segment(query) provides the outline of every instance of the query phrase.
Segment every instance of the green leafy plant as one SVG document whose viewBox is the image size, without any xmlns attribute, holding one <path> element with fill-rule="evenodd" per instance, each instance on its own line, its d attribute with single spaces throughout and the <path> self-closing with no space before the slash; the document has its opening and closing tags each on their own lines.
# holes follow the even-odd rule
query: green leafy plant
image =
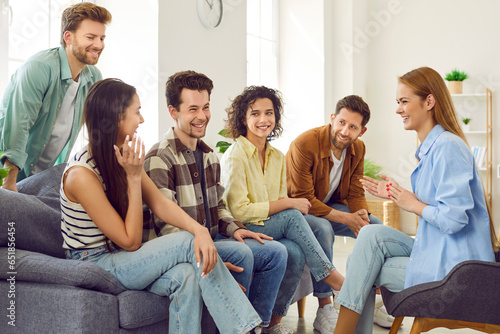
<svg viewBox="0 0 500 334">
<path fill-rule="evenodd" d="M 473 119 L 466 117 L 462 117 L 462 119 L 461 119 L 464 124 L 466 125 L 470 124 L 468 123 Z"/>
<path fill-rule="evenodd" d="M 0 186 L 4 185 L 3 184 L 3 179 L 8 176 L 8 171 L 9 171 L 11 167 L 8 167 L 4 168 L 0 168 Z M 1 157 L 3 153 L 1 150 L 0 153 L 0 157 Z"/>
<path fill-rule="evenodd" d="M 233 144 L 227 141 L 218 141 L 215 146 L 219 148 L 219 153 L 223 153 Z M 225 138 L 228 138 L 227 131 L 226 129 L 222 129 L 222 130 L 218 132 L 218 134 Z"/>
<path fill-rule="evenodd" d="M 468 74 L 462 71 L 460 71 L 457 69 L 453 69 L 453 70 L 445 75 L 445 80 L 448 81 L 462 81 L 468 78 Z"/>
<path fill-rule="evenodd" d="M 364 159 L 364 175 L 368 176 L 372 178 L 380 181 L 382 180 L 379 176 L 383 168 L 370 159 Z"/>
</svg>

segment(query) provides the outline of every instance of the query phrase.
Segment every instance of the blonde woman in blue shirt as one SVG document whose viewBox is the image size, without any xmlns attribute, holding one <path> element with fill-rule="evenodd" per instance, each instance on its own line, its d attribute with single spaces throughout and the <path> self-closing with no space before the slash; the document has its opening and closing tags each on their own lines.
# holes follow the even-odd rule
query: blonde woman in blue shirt
<svg viewBox="0 0 500 334">
<path fill-rule="evenodd" d="M 377 181 L 365 176 L 362 182 L 370 194 L 391 200 L 404 210 L 418 215 L 418 227 L 415 239 L 387 226 L 367 226 L 362 228 L 349 259 L 346 279 L 337 300 L 342 305 L 335 333 L 371 333 L 375 287 L 384 286 L 394 292 L 419 284 L 440 280 L 458 263 L 468 260 L 494 261 L 494 251 L 497 247 L 490 211 L 487 206 L 478 170 L 459 123 L 448 89 L 439 73 L 427 66 L 409 72 L 398 78 L 396 97 L 398 106 L 396 113 L 401 116 L 405 130 L 415 130 L 421 144 L 415 153 L 419 163 L 411 176 L 412 192 L 398 185 L 393 179 L 383 176 L 384 181 Z"/>
<path fill-rule="evenodd" d="M 269 140 L 280 135 L 282 131 L 281 125 L 282 101 L 278 91 L 262 86 L 252 86 L 246 88 L 242 94 L 235 98 L 231 106 L 227 109 L 228 117 L 226 125 L 228 135 L 237 141 L 225 153 L 221 161 L 222 173 L 222 181 L 225 187 L 224 199 L 233 216 L 245 224 L 249 230 L 265 234 L 282 243 L 287 248 L 288 254 L 287 270 L 281 284 L 268 328 L 263 328 L 263 333 L 294 333 L 281 325 L 281 318 L 286 314 L 301 277 L 304 262 L 308 264 L 312 274 L 317 281 L 322 280 L 336 290 L 340 289 L 344 278 L 334 267 L 320 246 L 304 217 L 312 204 L 305 198 L 287 198 L 285 161 L 283 153 L 271 146 Z M 330 328 L 330 333 L 334 327 L 334 322 Z"/>
</svg>

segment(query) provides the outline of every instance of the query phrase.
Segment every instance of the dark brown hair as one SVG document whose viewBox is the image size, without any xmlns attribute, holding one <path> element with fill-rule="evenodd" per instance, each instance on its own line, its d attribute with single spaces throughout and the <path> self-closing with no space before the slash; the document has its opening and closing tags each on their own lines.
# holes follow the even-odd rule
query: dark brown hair
<svg viewBox="0 0 500 334">
<path fill-rule="evenodd" d="M 205 90 L 208 92 L 209 98 L 213 87 L 213 81 L 203 74 L 192 71 L 183 71 L 174 74 L 170 76 L 166 84 L 166 96 L 167 106 L 171 105 L 177 110 L 179 109 L 179 105 L 182 103 L 181 98 L 181 93 L 184 88 L 191 90 L 196 90 L 200 92 Z"/>
<path fill-rule="evenodd" d="M 79 28 L 80 24 L 83 20 L 88 19 L 105 24 L 109 24 L 113 18 L 110 13 L 105 7 L 101 7 L 89 2 L 82 2 L 65 9 L 62 14 L 61 23 L 61 45 L 66 48 L 66 43 L 64 39 L 64 32 L 69 31 L 74 32 Z"/>
<path fill-rule="evenodd" d="M 281 126 L 281 120 L 283 104 L 281 93 L 277 90 L 262 86 L 251 86 L 245 88 L 243 92 L 233 100 L 231 106 L 226 109 L 228 117 L 226 121 L 226 125 L 227 135 L 231 138 L 235 139 L 240 136 L 246 136 L 247 134 L 246 117 L 248 109 L 257 99 L 266 98 L 272 101 L 275 117 L 275 127 L 268 137 L 267 142 L 273 138 L 280 136 L 283 130 Z"/>
<path fill-rule="evenodd" d="M 111 204 L 123 219 L 125 220 L 128 208 L 127 181 L 126 174 L 124 170 L 117 161 L 114 150 L 118 134 L 118 124 L 125 116 L 125 111 L 129 107 L 136 92 L 135 88 L 118 79 L 106 79 L 97 82 L 91 87 L 85 100 L 83 110 L 85 122 L 87 126 L 89 141 L 89 154 L 95 161 L 96 166 L 103 180 L 106 190 L 106 195 Z"/>
<path fill-rule="evenodd" d="M 339 114 L 342 108 L 346 108 L 353 112 L 356 112 L 362 115 L 362 127 L 366 126 L 370 118 L 370 111 L 369 107 L 365 101 L 359 96 L 355 95 L 349 95 L 338 101 L 336 106 L 335 115 Z"/>
</svg>

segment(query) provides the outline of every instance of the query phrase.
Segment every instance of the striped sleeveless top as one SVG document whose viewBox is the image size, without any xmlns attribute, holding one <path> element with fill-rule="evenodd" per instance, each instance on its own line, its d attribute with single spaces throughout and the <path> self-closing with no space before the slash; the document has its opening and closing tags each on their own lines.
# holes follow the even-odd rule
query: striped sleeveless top
<svg viewBox="0 0 500 334">
<path fill-rule="evenodd" d="M 80 204 L 72 202 L 67 198 L 64 192 L 61 181 L 60 195 L 61 211 L 61 230 L 64 241 L 63 248 L 68 249 L 90 249 L 105 245 L 106 241 L 106 237 L 94 223 Z M 95 173 L 105 190 L 105 186 L 101 176 L 95 164 L 95 160 L 89 155 L 87 146 L 70 158 L 63 174 L 63 178 L 68 169 L 75 166 L 82 166 L 91 170 Z"/>
</svg>

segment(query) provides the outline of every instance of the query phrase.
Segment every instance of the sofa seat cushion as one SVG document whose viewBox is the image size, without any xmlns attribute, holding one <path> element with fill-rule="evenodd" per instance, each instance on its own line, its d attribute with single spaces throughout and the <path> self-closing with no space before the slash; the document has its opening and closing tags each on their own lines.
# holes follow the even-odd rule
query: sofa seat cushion
<svg viewBox="0 0 500 334">
<path fill-rule="evenodd" d="M 126 290 L 110 273 L 93 263 L 82 261 L 65 259 L 61 259 L 38 253 L 22 250 L 16 250 L 16 281 L 22 281 L 72 286 L 106 293 L 114 295 L 117 295 Z M 0 261 L 0 278 L 5 279 L 9 271 L 7 265 L 7 261 Z M 0 258 L 7 259 L 8 253 L 8 248 L 0 248 Z"/>
<path fill-rule="evenodd" d="M 168 319 L 170 300 L 169 298 L 160 296 L 147 291 L 127 290 L 118 295 L 119 321 L 121 328 L 130 329 L 145 326 Z"/>
</svg>

